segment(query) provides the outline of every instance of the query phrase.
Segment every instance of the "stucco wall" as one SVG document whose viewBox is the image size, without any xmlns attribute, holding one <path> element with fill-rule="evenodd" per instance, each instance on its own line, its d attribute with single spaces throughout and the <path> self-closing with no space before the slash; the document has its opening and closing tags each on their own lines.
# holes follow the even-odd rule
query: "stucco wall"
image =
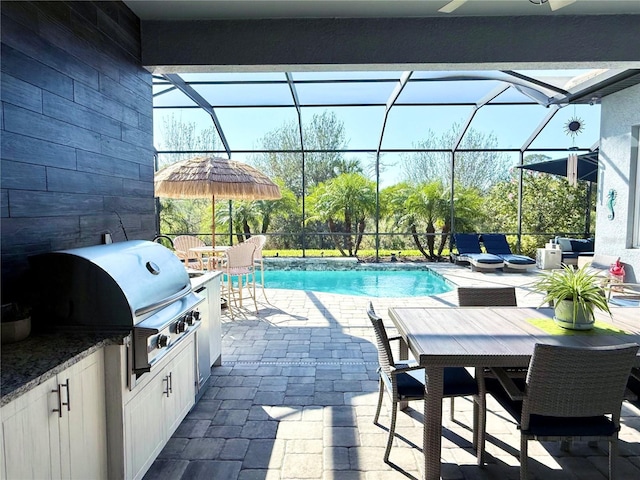
<svg viewBox="0 0 640 480">
<path fill-rule="evenodd" d="M 0 5 L 2 16 L 1 32 L 2 46 L 1 133 L 2 301 L 10 301 L 29 290 L 20 286 L 28 265 L 27 256 L 41 252 L 99 244 L 103 233 L 110 232 L 115 242 L 125 239 L 120 223 L 121 218 L 129 239 L 152 239 L 155 233 L 153 186 L 153 147 L 151 74 L 140 66 L 140 21 L 124 4 L 117 2 L 4 2 Z"/>
<path fill-rule="evenodd" d="M 601 139 L 599 159 L 600 165 L 598 189 L 596 235 L 596 252 L 606 254 L 620 256 L 622 262 L 627 263 L 626 272 L 628 281 L 638 282 L 640 278 L 640 249 L 632 247 L 633 209 L 633 187 L 637 165 L 637 139 L 633 138 L 632 129 L 640 127 L 640 85 L 636 85 L 602 99 L 601 120 Z M 613 219 L 608 219 L 611 211 L 608 207 L 608 196 L 611 189 L 616 190 L 616 195 Z"/>
</svg>

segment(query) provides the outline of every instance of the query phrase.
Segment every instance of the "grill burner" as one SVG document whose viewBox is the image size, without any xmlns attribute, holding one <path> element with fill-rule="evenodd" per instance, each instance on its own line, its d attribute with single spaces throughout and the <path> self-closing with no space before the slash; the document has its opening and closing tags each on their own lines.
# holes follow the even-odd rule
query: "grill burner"
<svg viewBox="0 0 640 480">
<path fill-rule="evenodd" d="M 97 330 L 132 332 L 132 373 L 139 375 L 148 371 L 181 340 L 192 333 L 200 326 L 198 306 L 205 299 L 192 292 L 189 276 L 179 259 L 168 249 L 157 243 L 145 241 L 130 241 L 54 252 L 34 256 L 29 259 L 34 279 L 36 299 L 33 315 L 34 322 L 40 329 L 63 326 Z"/>
</svg>

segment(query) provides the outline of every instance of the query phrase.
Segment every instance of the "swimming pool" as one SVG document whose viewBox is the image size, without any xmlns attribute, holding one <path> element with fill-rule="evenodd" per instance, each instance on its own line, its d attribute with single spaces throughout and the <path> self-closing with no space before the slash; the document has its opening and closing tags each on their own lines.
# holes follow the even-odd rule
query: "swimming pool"
<svg viewBox="0 0 640 480">
<path fill-rule="evenodd" d="M 429 296 L 447 292 L 453 290 L 452 286 L 442 277 L 432 271 L 424 269 L 390 270 L 293 270 L 268 270 L 264 271 L 265 279 L 265 287 L 270 288 L 299 290 L 334 293 L 360 296 L 400 298 L 398 297 Z"/>
</svg>

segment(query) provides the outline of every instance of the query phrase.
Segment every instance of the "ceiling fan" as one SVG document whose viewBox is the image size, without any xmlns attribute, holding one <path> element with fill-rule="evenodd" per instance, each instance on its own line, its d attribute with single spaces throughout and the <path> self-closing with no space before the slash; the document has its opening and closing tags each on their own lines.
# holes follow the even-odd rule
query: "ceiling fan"
<svg viewBox="0 0 640 480">
<path fill-rule="evenodd" d="M 537 5 L 541 5 L 545 3 L 549 3 L 550 11 L 556 11 L 577 1 L 578 0 L 528 0 L 532 3 Z M 452 13 L 461 6 L 469 0 L 452 0 L 437 11 L 444 13 Z"/>
</svg>

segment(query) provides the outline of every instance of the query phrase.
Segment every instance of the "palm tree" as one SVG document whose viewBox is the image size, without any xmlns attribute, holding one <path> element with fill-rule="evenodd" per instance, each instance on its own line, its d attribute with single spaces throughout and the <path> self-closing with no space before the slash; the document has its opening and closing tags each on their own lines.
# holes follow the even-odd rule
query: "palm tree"
<svg viewBox="0 0 640 480">
<path fill-rule="evenodd" d="M 484 211 L 486 207 L 483 203 L 483 198 L 481 192 L 475 187 L 467 187 L 456 184 L 454 190 L 455 194 L 454 199 L 454 219 L 456 231 L 460 232 L 476 230 L 481 225 L 484 218 Z M 441 236 L 437 254 L 440 258 L 451 232 L 450 196 L 449 192 L 444 192 L 443 197 L 441 215 L 442 221 Z"/>
<path fill-rule="evenodd" d="M 435 250 L 435 237 L 437 224 L 442 223 L 443 216 L 448 211 L 446 197 L 446 192 L 440 180 L 435 182 L 414 184 L 406 182 L 397 185 L 385 195 L 389 197 L 389 204 L 396 217 L 397 224 L 411 232 L 413 240 L 417 248 L 425 258 L 433 259 L 436 257 Z M 420 238 L 419 230 L 423 229 L 427 235 L 426 244 L 428 253 Z"/>
<path fill-rule="evenodd" d="M 272 220 L 278 216 L 289 216 L 292 212 L 296 212 L 298 209 L 298 201 L 292 191 L 284 185 L 283 181 L 279 179 L 274 180 L 278 184 L 283 198 L 276 200 L 259 200 L 254 202 L 258 211 L 260 212 L 261 222 L 260 234 L 266 234 L 269 229 Z"/>
<path fill-rule="evenodd" d="M 311 193 L 308 198 L 310 215 L 307 221 L 321 220 L 326 221 L 337 249 L 344 256 L 355 256 L 360 246 L 365 228 L 367 218 L 374 215 L 376 202 L 375 183 L 367 179 L 363 175 L 356 173 L 344 173 L 335 178 L 319 184 Z M 340 240 L 338 233 L 344 233 Z M 356 233 L 354 242 L 353 233 L 354 229 Z"/>
</svg>

